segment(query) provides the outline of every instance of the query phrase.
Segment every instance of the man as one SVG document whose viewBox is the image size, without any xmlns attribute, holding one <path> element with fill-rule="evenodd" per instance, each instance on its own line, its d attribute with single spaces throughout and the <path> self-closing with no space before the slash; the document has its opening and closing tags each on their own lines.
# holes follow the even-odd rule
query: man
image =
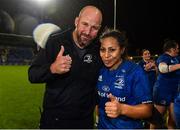
<svg viewBox="0 0 180 130">
<path fill-rule="evenodd" d="M 40 128 L 93 128 L 93 114 L 95 103 L 95 88 L 99 69 L 101 65 L 99 54 L 99 48 L 98 44 L 94 43 L 101 25 L 102 19 L 102 15 L 101 11 L 97 8 L 93 6 L 85 6 L 80 12 L 79 16 L 75 20 L 75 29 L 51 35 L 46 45 L 45 49 L 41 50 L 33 62 L 29 69 L 29 78 L 30 82 L 35 83 L 46 83 L 46 87 L 45 92 L 43 106 L 43 112 L 41 116 Z"/>
</svg>

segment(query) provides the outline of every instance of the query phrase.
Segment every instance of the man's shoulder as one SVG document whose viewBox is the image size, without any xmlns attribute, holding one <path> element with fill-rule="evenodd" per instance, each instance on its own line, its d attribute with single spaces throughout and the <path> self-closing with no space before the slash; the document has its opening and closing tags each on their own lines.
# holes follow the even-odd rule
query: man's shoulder
<svg viewBox="0 0 180 130">
<path fill-rule="evenodd" d="M 60 44 L 64 44 L 70 41 L 71 41 L 72 33 L 72 29 L 68 28 L 69 29 L 61 30 L 60 30 L 51 34 L 48 39 L 48 41 L 46 45 L 46 48 L 56 47 L 60 45 Z"/>
<path fill-rule="evenodd" d="M 70 37 L 72 33 L 72 28 L 66 28 L 68 29 L 60 30 L 55 32 L 50 35 L 50 39 L 58 39 L 68 37 Z"/>
</svg>

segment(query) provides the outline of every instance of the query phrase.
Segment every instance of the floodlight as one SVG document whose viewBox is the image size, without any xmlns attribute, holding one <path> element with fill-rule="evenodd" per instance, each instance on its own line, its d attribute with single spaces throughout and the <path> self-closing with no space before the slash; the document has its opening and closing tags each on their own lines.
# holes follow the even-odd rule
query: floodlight
<svg viewBox="0 0 180 130">
<path fill-rule="evenodd" d="M 33 32 L 33 36 L 34 40 L 38 46 L 39 45 L 41 48 L 45 48 L 47 40 L 48 40 L 49 36 L 53 33 L 57 31 L 60 31 L 61 30 L 60 27 L 57 26 L 57 25 L 50 23 L 45 23 L 38 25 Z"/>
</svg>

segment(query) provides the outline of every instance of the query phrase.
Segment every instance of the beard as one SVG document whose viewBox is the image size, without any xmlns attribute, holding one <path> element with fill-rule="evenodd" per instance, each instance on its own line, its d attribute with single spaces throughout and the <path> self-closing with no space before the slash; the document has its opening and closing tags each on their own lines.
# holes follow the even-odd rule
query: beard
<svg viewBox="0 0 180 130">
<path fill-rule="evenodd" d="M 92 39 L 93 38 L 88 35 L 85 34 L 81 34 L 77 36 L 77 41 L 78 43 L 77 44 L 81 47 L 83 48 L 87 46 L 91 43 Z"/>
</svg>

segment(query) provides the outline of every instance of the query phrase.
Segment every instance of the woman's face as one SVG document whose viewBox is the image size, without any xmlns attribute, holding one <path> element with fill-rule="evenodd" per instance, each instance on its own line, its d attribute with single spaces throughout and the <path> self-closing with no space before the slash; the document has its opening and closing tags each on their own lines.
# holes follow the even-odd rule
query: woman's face
<svg viewBox="0 0 180 130">
<path fill-rule="evenodd" d="M 144 51 L 142 56 L 145 61 L 148 60 L 150 60 L 151 56 L 150 52 L 148 51 L 150 50 L 146 50 Z"/>
<path fill-rule="evenodd" d="M 124 48 L 121 48 L 118 42 L 115 38 L 111 37 L 109 37 L 101 39 L 100 55 L 105 66 L 109 68 L 110 70 L 117 69 L 117 68 L 121 62 L 122 59 L 121 56 L 124 52 Z"/>
</svg>

